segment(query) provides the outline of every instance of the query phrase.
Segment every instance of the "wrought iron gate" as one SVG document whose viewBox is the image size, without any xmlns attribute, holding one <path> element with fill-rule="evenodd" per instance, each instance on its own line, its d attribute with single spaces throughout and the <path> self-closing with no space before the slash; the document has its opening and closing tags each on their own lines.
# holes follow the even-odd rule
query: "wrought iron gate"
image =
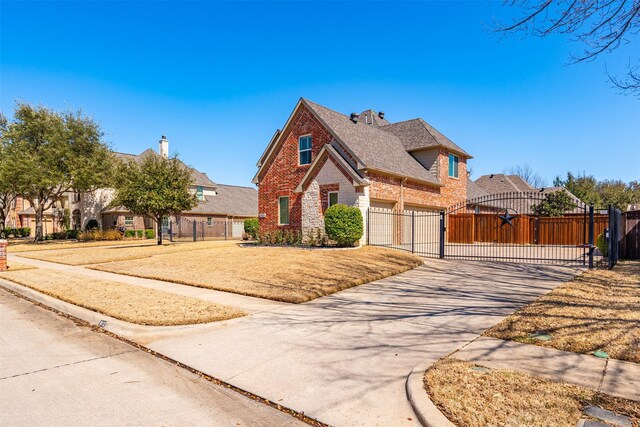
<svg viewBox="0 0 640 427">
<path fill-rule="evenodd" d="M 597 210 L 563 191 L 541 192 L 503 193 L 471 199 L 439 212 L 394 211 L 387 209 L 370 208 L 368 215 L 367 227 L 369 244 L 409 251 L 425 257 L 514 262 L 591 265 L 601 259 L 603 254 L 595 246 L 595 238 L 614 227 L 608 223 L 611 217 L 609 210 Z M 617 256 L 616 248 L 609 253 Z"/>
</svg>

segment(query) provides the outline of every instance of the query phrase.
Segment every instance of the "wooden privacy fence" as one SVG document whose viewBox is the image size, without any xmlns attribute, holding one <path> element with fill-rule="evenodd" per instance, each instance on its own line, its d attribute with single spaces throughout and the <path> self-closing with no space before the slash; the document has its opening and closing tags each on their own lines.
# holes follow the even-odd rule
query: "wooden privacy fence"
<svg viewBox="0 0 640 427">
<path fill-rule="evenodd" d="M 501 221 L 495 213 L 459 213 L 448 215 L 446 235 L 448 243 L 473 243 L 477 242 L 519 244 L 562 245 L 580 245 L 588 242 L 588 217 L 581 214 L 568 214 L 562 217 L 542 217 L 527 215 L 518 215 L 513 221 L 513 226 L 506 224 L 501 226 Z M 608 215 L 596 214 L 594 218 L 594 237 L 604 232 L 608 225 Z"/>
<path fill-rule="evenodd" d="M 633 211 L 627 211 L 622 214 L 621 253 L 621 258 L 632 259 L 640 259 L 640 210 Z"/>
</svg>

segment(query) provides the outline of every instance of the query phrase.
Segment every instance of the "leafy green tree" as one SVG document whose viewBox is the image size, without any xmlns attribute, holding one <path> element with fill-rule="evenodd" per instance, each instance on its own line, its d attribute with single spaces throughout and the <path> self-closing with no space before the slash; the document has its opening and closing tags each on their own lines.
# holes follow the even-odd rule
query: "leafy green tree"
<svg viewBox="0 0 640 427">
<path fill-rule="evenodd" d="M 602 203 L 605 206 L 612 205 L 624 212 L 634 200 L 634 193 L 631 187 L 619 180 L 606 180 L 598 183 L 598 191 L 600 195 Z"/>
<path fill-rule="evenodd" d="M 108 184 L 114 159 L 109 147 L 102 141 L 103 132 L 95 121 L 80 111 L 57 112 L 42 106 L 36 107 L 26 103 L 18 103 L 12 121 L 5 125 L 2 134 L 3 155 L 0 168 L 13 179 L 11 187 L 30 202 L 34 209 L 36 218 L 35 241 L 41 241 L 43 237 L 43 224 L 44 212 L 57 202 L 63 200 L 70 191 L 90 191 Z"/>
<path fill-rule="evenodd" d="M 601 200 L 598 188 L 598 182 L 595 177 L 586 175 L 578 176 L 570 172 L 567 172 L 567 176 L 565 180 L 558 176 L 554 181 L 554 185 L 563 187 L 573 194 L 579 199 L 587 204 L 597 206 L 601 205 Z"/>
<path fill-rule="evenodd" d="M 558 217 L 575 208 L 576 205 L 572 198 L 564 190 L 559 190 L 546 195 L 546 198 L 532 208 L 533 212 L 537 215 L 545 217 Z"/>
<path fill-rule="evenodd" d="M 186 166 L 176 157 L 166 158 L 159 155 L 150 153 L 138 161 L 132 160 L 122 162 L 118 168 L 115 190 L 115 196 L 111 203 L 113 207 L 122 206 L 134 214 L 146 216 L 154 219 L 158 230 L 157 237 L 158 245 L 162 244 L 161 224 L 164 217 L 171 215 L 176 215 L 189 210 L 196 206 L 198 202 L 196 195 L 189 190 L 193 182 L 190 169 Z"/>
<path fill-rule="evenodd" d="M 7 130 L 8 121 L 4 115 L 0 113 L 0 231 L 6 227 L 6 221 L 9 215 L 9 211 L 13 202 L 17 196 L 17 192 L 15 178 L 7 166 L 7 162 L 5 161 L 7 154 L 7 146 L 3 137 Z"/>
</svg>

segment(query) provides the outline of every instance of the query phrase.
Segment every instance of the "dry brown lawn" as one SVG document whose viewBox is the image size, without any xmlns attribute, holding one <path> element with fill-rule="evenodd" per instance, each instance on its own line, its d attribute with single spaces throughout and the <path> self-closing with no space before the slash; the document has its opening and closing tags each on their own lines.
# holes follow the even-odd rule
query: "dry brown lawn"
<svg viewBox="0 0 640 427">
<path fill-rule="evenodd" d="M 19 243 L 11 244 L 10 242 L 8 249 L 10 253 L 18 253 L 40 251 L 77 248 L 88 248 L 110 246 L 143 245 L 153 245 L 157 244 L 155 240 L 130 239 L 132 240 L 112 241 L 90 241 L 86 242 L 70 241 L 48 241 L 37 243 L 30 242 L 28 243 Z"/>
<path fill-rule="evenodd" d="M 172 254 L 189 251 L 232 246 L 238 244 L 230 241 L 216 241 L 181 243 L 175 243 L 163 245 L 151 244 L 142 241 L 142 243 L 135 245 L 122 245 L 114 247 L 79 247 L 68 249 L 60 249 L 21 254 L 22 257 L 70 265 L 83 265 L 103 263 L 137 259 L 166 254 Z"/>
<path fill-rule="evenodd" d="M 128 284 L 94 279 L 85 276 L 45 269 L 0 272 L 0 278 L 4 278 L 67 302 L 128 322 L 144 325 L 162 326 L 204 323 L 240 317 L 247 314 L 238 309 L 194 298 Z"/>
<path fill-rule="evenodd" d="M 403 252 L 375 247 L 367 247 L 346 250 L 263 247 L 240 247 L 236 245 L 173 254 L 106 264 L 96 265 L 94 269 L 141 277 L 156 279 L 293 303 L 301 303 L 351 287 L 403 272 L 421 265 L 422 261 L 419 257 Z"/>
<path fill-rule="evenodd" d="M 636 427 L 640 418 L 640 403 L 597 393 L 591 390 L 571 385 L 544 380 L 521 373 L 505 370 L 490 370 L 486 372 L 472 369 L 477 365 L 453 359 L 445 359 L 436 363 L 426 372 L 424 380 L 425 388 L 430 398 L 443 413 L 455 424 L 460 427 L 509 426 L 558 426 L 575 427 L 580 418 L 588 418 L 582 415 L 583 408 L 590 405 L 602 407 L 635 418 L 634 423 Z"/>
<path fill-rule="evenodd" d="M 612 358 L 640 363 L 640 261 L 621 262 L 612 270 L 592 270 L 586 272 L 514 313 L 500 323 L 483 334 L 487 336 L 550 347 L 578 353 L 589 353 L 602 348 Z M 529 338 L 530 334 L 541 331 L 548 333 L 553 337 L 548 341 L 542 341 Z"/>
<path fill-rule="evenodd" d="M 8 265 L 8 271 L 12 272 L 22 270 L 36 269 L 38 267 L 35 267 L 30 265 L 18 263 L 9 260 Z"/>
</svg>

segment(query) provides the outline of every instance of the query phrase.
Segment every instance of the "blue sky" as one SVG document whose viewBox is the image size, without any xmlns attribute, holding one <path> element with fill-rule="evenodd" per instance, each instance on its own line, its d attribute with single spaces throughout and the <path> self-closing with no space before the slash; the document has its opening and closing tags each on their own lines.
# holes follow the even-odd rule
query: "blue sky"
<svg viewBox="0 0 640 427">
<path fill-rule="evenodd" d="M 570 52 L 580 49 L 561 36 L 548 38 L 498 37 L 489 28 L 494 18 L 507 19 L 516 12 L 495 1 L 449 2 L 234 2 L 0 2 L 1 45 L 0 108 L 9 117 L 18 99 L 59 109 L 80 107 L 102 125 L 106 140 L 119 151 L 137 153 L 149 147 L 157 148 L 157 141 L 163 133 L 183 160 L 223 184 L 250 185 L 256 162 L 276 128 L 282 126 L 301 95 L 345 114 L 370 108 L 384 111 L 391 122 L 420 116 L 472 154 L 473 177 L 527 163 L 551 184 L 554 176 L 569 171 L 590 173 L 601 179 L 640 180 L 640 100 L 618 94 L 607 81 L 605 70 L 620 71 L 638 49 L 638 41 L 590 63 L 566 66 Z"/>
</svg>

